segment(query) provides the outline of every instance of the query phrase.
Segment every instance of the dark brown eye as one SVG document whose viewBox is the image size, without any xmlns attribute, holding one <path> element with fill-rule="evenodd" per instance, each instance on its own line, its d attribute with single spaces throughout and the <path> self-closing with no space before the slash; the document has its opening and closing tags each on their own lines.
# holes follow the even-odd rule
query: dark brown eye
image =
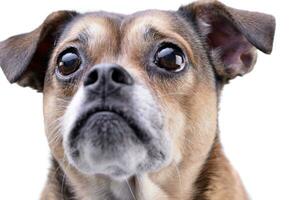
<svg viewBox="0 0 300 200">
<path fill-rule="evenodd" d="M 155 64 L 160 68 L 162 68 L 169 71 L 178 72 L 184 69 L 184 68 L 186 64 L 185 57 L 183 52 L 180 48 L 175 45 L 171 44 L 164 44 L 163 46 L 159 48 L 155 56 Z"/>
<path fill-rule="evenodd" d="M 67 76 L 73 73 L 78 70 L 81 64 L 81 60 L 77 52 L 73 49 L 69 49 L 69 50 L 64 51 L 60 56 L 58 60 L 58 70 L 63 76 Z"/>
</svg>

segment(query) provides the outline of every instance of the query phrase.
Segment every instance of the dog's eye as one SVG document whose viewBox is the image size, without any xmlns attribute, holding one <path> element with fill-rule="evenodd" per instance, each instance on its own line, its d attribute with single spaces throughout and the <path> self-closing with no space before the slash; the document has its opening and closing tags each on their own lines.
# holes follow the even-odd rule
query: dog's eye
<svg viewBox="0 0 300 200">
<path fill-rule="evenodd" d="M 163 44 L 158 50 L 155 55 L 155 61 L 154 61 L 157 67 L 170 71 L 174 72 L 178 72 L 185 68 L 186 62 L 185 57 L 183 52 L 180 48 L 173 44 Z"/>
<path fill-rule="evenodd" d="M 74 49 L 67 49 L 59 56 L 58 63 L 58 70 L 63 76 L 67 76 L 73 73 L 78 70 L 81 64 L 81 60 L 76 50 Z"/>
</svg>

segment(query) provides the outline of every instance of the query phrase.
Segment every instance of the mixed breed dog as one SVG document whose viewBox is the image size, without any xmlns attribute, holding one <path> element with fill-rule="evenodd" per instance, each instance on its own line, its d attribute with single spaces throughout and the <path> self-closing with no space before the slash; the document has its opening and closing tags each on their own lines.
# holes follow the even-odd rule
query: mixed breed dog
<svg viewBox="0 0 300 200">
<path fill-rule="evenodd" d="M 31 32 L 11 37 L 0 43 L 0 65 L 9 82 L 27 86 L 43 93 L 45 130 L 51 151 L 52 163 L 47 182 L 41 197 L 42 200 L 196 200 L 244 200 L 248 198 L 241 181 L 222 151 L 218 131 L 218 104 L 222 87 L 232 79 L 250 72 L 255 64 L 257 56 L 256 49 L 271 54 L 276 20 L 270 15 L 231 8 L 217 1 L 198 1 L 172 11 L 149 10 L 127 15 L 104 12 L 94 12 L 82 14 L 72 11 L 60 11 L 50 14 L 40 26 Z"/>
</svg>

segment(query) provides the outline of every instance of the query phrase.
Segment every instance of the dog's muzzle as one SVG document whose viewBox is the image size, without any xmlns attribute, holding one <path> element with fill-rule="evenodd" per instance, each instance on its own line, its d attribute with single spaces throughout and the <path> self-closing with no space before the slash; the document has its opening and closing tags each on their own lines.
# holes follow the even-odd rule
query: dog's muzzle
<svg viewBox="0 0 300 200">
<path fill-rule="evenodd" d="M 125 69 L 117 65 L 105 64 L 94 66 L 88 73 L 85 78 L 82 86 L 81 86 L 68 107 L 64 117 L 64 147 L 68 158 L 71 164 L 81 171 L 90 174 L 102 174 L 117 179 L 127 178 L 132 175 L 159 169 L 168 163 L 170 155 L 170 143 L 167 135 L 164 130 L 162 113 L 150 92 L 145 86 L 136 83 L 134 79 Z"/>
</svg>

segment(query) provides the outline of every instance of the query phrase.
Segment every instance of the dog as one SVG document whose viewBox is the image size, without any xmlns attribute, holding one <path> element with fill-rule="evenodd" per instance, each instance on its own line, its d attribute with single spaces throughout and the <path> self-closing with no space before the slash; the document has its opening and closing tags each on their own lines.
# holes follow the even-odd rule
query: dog
<svg viewBox="0 0 300 200">
<path fill-rule="evenodd" d="M 72 11 L 58 11 L 50 14 L 40 26 L 31 32 L 11 37 L 0 43 L 0 65 L 9 82 L 32 88 L 43 93 L 45 131 L 48 139 L 52 159 L 47 182 L 41 196 L 41 200 L 221 200 L 246 200 L 248 196 L 239 177 L 222 151 L 218 130 L 218 108 L 222 87 L 238 76 L 242 76 L 252 70 L 257 58 L 257 49 L 267 54 L 271 54 L 275 29 L 275 18 L 270 15 L 231 8 L 217 1 L 196 1 L 175 11 L 148 10 L 128 15 L 117 14 L 102 11 L 82 14 Z"/>
</svg>

